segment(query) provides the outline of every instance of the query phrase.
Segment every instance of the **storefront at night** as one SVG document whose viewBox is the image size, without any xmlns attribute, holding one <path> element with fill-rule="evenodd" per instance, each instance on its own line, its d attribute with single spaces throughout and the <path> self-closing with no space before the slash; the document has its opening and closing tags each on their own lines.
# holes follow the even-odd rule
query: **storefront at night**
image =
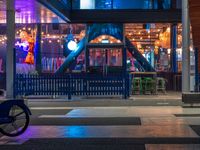
<svg viewBox="0 0 200 150">
<path fill-rule="evenodd" d="M 74 74 L 88 76 L 100 75 L 103 77 L 111 75 L 120 76 L 129 76 L 127 83 L 123 86 L 129 85 L 127 97 L 131 94 L 146 94 L 147 89 L 149 94 L 157 94 L 157 86 L 162 86 L 163 94 L 167 91 L 181 91 L 182 54 L 182 25 L 180 20 L 175 18 L 176 21 L 172 21 L 174 18 L 166 22 L 165 18 L 158 19 L 159 17 L 155 19 L 152 23 L 143 17 L 144 20 L 137 19 L 131 22 L 129 18 L 125 18 L 124 21 L 100 21 L 96 17 L 96 23 L 87 20 L 79 21 L 76 17 L 72 18 L 72 23 L 66 23 L 62 16 L 57 13 L 50 15 L 49 19 L 45 18 L 43 14 L 39 21 L 32 18 L 21 18 L 17 15 L 15 33 L 15 57 L 14 61 L 16 80 L 16 87 L 20 85 L 19 81 L 19 77 L 31 75 L 37 78 L 41 76 L 43 78 L 51 76 Z M 126 2 L 111 0 L 103 2 L 92 1 L 86 6 L 86 2 L 80 1 L 76 1 L 72 3 L 72 11 L 87 13 L 94 10 L 100 11 L 106 10 L 113 11 L 120 9 L 119 11 L 126 11 L 130 9 L 134 10 L 149 11 L 154 11 L 158 13 L 158 11 L 168 12 L 180 9 L 180 1 L 173 3 L 167 0 L 161 3 L 157 1 L 152 2 L 148 1 L 142 1 L 133 6 L 127 6 L 128 0 Z M 1 88 L 5 89 L 6 47 L 6 25 L 2 19 L 0 33 L 0 60 Z M 192 37 L 191 35 L 190 54 L 191 76 L 190 91 L 195 91 L 195 54 L 192 42 Z M 46 9 L 41 2 L 41 4 L 37 2 L 40 8 L 44 14 Z M 21 95 L 28 94 L 22 92 Z"/>
</svg>

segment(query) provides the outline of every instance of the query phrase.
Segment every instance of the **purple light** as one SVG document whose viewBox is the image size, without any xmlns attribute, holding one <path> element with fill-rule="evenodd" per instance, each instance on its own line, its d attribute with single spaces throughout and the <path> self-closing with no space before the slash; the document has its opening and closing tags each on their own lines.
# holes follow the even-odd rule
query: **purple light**
<svg viewBox="0 0 200 150">
<path fill-rule="evenodd" d="M 15 44 L 15 46 L 21 47 L 23 50 L 24 51 L 28 52 L 26 51 L 28 51 L 28 47 L 29 45 L 27 41 L 21 42 L 21 44 L 18 40 Z"/>
</svg>

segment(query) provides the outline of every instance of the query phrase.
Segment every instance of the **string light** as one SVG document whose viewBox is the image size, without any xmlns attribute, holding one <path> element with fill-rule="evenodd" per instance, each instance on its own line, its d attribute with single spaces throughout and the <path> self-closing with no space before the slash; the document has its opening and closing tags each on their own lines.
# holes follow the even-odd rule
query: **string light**
<svg viewBox="0 0 200 150">
<path fill-rule="evenodd" d="M 29 32 L 31 29 L 32 28 L 28 28 Z"/>
<path fill-rule="evenodd" d="M 26 30 L 25 26 L 24 28 L 23 26 L 23 30 Z"/>
<path fill-rule="evenodd" d="M 117 40 L 117 43 L 121 43 L 121 41 L 119 40 Z"/>
<path fill-rule="evenodd" d="M 51 39 L 50 41 L 49 39 L 49 43 L 52 43 Z"/>
<path fill-rule="evenodd" d="M 167 31 L 168 32 L 170 32 L 170 28 L 168 26 Z"/>
</svg>

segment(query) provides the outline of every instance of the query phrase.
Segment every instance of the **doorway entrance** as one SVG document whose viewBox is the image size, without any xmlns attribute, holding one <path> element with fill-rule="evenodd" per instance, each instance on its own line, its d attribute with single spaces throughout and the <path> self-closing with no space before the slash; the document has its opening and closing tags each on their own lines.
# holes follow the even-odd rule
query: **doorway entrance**
<svg viewBox="0 0 200 150">
<path fill-rule="evenodd" d="M 124 53 L 123 49 L 123 45 L 102 45 L 100 44 L 97 48 L 97 46 L 92 44 L 87 46 L 86 55 L 86 68 L 87 72 L 94 73 L 99 73 L 104 75 L 116 73 L 122 73 L 124 67 L 123 64 L 123 57 Z"/>
</svg>

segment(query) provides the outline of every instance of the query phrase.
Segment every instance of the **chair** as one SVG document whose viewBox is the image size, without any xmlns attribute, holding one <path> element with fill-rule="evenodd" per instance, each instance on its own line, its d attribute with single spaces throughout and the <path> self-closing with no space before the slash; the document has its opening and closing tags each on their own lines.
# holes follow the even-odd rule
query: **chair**
<svg viewBox="0 0 200 150">
<path fill-rule="evenodd" d="M 155 82 L 155 80 L 154 79 L 149 77 L 145 77 L 143 80 L 143 90 L 144 94 L 151 94 L 156 93 Z"/>
<path fill-rule="evenodd" d="M 156 92 L 161 91 L 165 94 L 166 94 L 166 79 L 159 77 L 158 77 L 156 81 Z"/>
<path fill-rule="evenodd" d="M 132 94 L 137 94 L 135 93 L 140 94 L 141 93 L 142 83 L 142 79 L 139 77 L 135 77 L 134 79 L 133 77 L 132 86 Z"/>
</svg>

